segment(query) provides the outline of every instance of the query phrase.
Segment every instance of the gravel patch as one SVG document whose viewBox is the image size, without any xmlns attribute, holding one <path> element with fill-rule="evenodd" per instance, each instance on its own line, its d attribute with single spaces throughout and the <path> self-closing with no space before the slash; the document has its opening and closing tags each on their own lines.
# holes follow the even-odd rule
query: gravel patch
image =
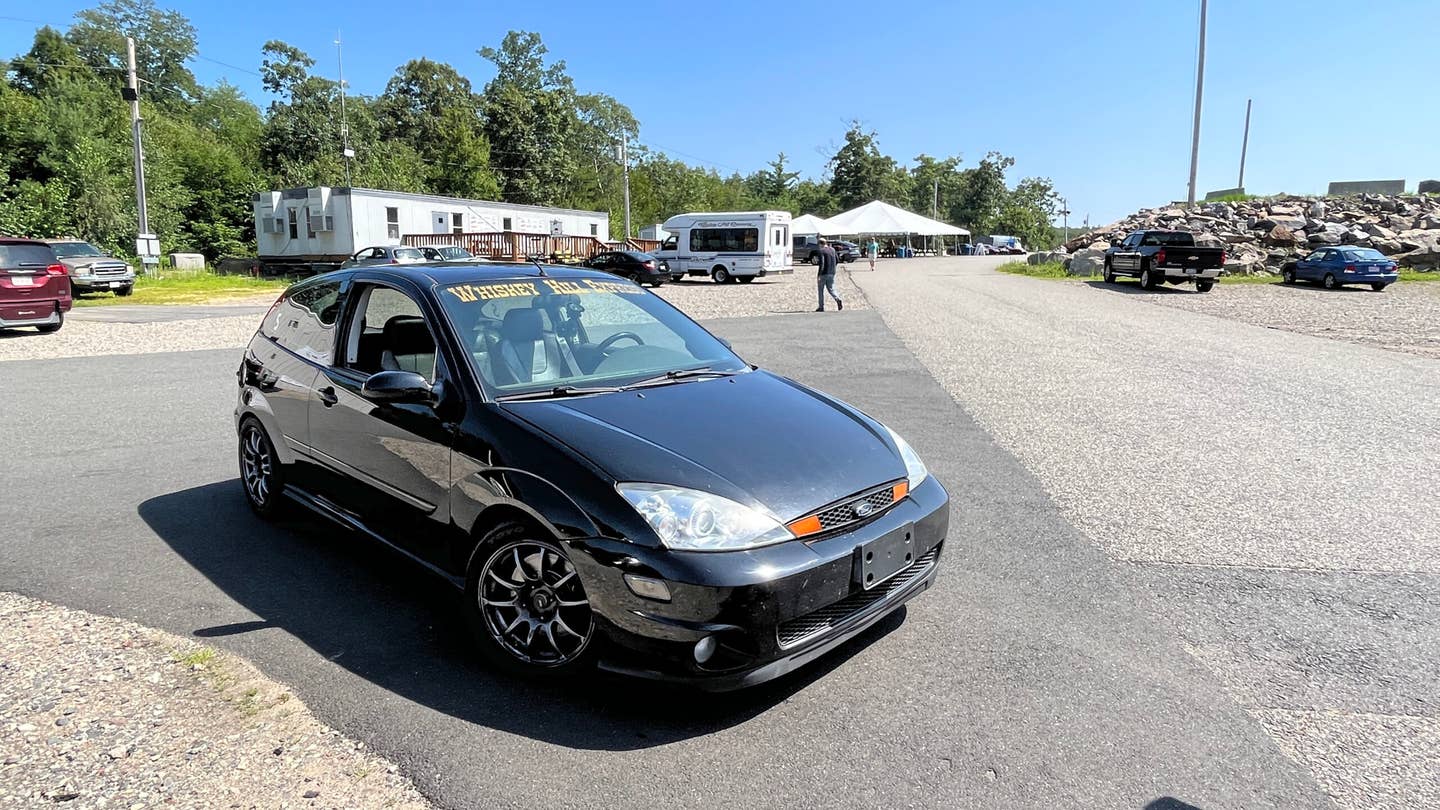
<svg viewBox="0 0 1440 810">
<path fill-rule="evenodd" d="M 244 347 L 259 326 L 260 314 L 228 315 L 233 308 L 216 306 L 214 316 L 169 320 L 171 308 L 192 314 L 203 307 L 128 306 L 109 316 L 101 310 L 87 310 L 83 316 L 68 318 L 62 330 L 45 336 L 30 329 L 0 330 L 0 362 L 102 355 L 118 355 Z M 793 274 L 757 279 L 754 283 L 717 285 L 708 280 L 671 283 L 653 291 L 697 320 L 808 312 L 814 311 L 816 291 L 814 269 L 802 266 Z M 836 288 L 850 311 L 870 308 L 845 268 L 837 275 Z M 155 315 L 145 315 L 141 310 L 155 310 Z M 827 301 L 827 311 L 833 310 L 833 302 Z M 876 274 L 886 272 L 884 262 Z M 134 322 L 153 317 L 153 322 Z"/>
<path fill-rule="evenodd" d="M 1308 284 L 1287 285 L 1225 284 L 1205 295 L 1187 294 L 1189 288 L 1167 289 L 1159 294 L 1139 296 L 1146 302 L 1235 320 L 1250 324 L 1387 349 L 1440 359 L 1440 282 L 1399 282 L 1379 294 L 1361 287 L 1327 290 Z"/>
<path fill-rule="evenodd" d="M 121 355 L 243 347 L 254 334 L 260 319 L 254 316 L 223 317 L 148 323 L 116 323 L 67 320 L 63 328 L 52 334 L 40 334 L 31 329 L 0 330 L 0 361 L 38 360 L 100 355 Z"/>
<path fill-rule="evenodd" d="M 1409 810 L 1413 808 L 1440 806 L 1440 720 L 1434 718 L 1334 712 L 1269 710 L 1256 715 L 1285 754 L 1308 768 L 1339 806 L 1359 810 Z"/>
<path fill-rule="evenodd" d="M 699 280 L 668 283 L 653 291 L 696 320 L 759 316 L 777 314 L 812 313 L 816 306 L 816 268 L 800 264 L 792 274 L 757 279 L 748 285 L 738 283 L 719 285 L 708 280 Z M 844 301 L 846 311 L 868 309 L 869 304 L 851 277 L 872 272 L 847 265 L 836 274 L 836 291 Z M 894 271 L 883 262 L 877 265 L 876 275 Z M 826 312 L 833 311 L 835 306 L 826 296 Z"/>
<path fill-rule="evenodd" d="M 0 806 L 90 808 L 214 807 L 227 808 L 427 808 L 431 806 L 393 765 L 317 722 L 289 689 L 262 676 L 247 663 L 169 634 L 7 593 L 0 595 Z"/>
</svg>

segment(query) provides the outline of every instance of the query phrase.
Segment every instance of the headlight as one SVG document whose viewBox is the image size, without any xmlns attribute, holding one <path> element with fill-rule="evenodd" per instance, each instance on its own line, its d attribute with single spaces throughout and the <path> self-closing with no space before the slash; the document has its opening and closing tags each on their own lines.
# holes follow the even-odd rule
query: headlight
<svg viewBox="0 0 1440 810">
<path fill-rule="evenodd" d="M 643 483 L 620 483 L 616 488 L 648 523 L 668 549 L 702 551 L 729 551 L 753 548 L 793 539 L 794 535 L 775 519 L 752 508 L 706 492 L 666 485 Z"/>
<path fill-rule="evenodd" d="M 886 430 L 897 445 L 907 470 L 908 487 L 912 492 L 928 475 L 928 471 L 924 463 L 913 449 L 898 433 L 886 426 Z"/>
</svg>

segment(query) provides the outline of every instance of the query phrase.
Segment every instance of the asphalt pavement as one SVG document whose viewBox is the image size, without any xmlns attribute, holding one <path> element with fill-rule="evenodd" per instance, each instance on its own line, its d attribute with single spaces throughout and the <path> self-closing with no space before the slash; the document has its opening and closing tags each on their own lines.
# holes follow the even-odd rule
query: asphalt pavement
<svg viewBox="0 0 1440 810">
<path fill-rule="evenodd" d="M 864 637 L 795 677 L 751 691 L 716 697 L 606 678 L 568 690 L 513 681 L 487 670 L 472 653 L 452 600 L 432 579 L 359 538 L 312 519 L 271 526 L 250 515 L 236 480 L 232 416 L 236 350 L 0 363 L 0 406 L 22 417 L 0 436 L 6 468 L 0 514 L 0 587 L 197 637 L 247 657 L 270 676 L 290 684 L 321 719 L 397 762 L 428 796 L 444 807 L 747 806 L 889 806 L 1322 807 L 1329 801 L 1311 774 L 1286 755 L 1174 632 L 1150 579 L 1081 534 L 1040 482 L 961 407 L 873 311 L 719 320 L 710 325 L 749 359 L 854 402 L 907 436 L 955 498 L 948 555 L 936 586 Z M 748 416 L 693 414 L 697 430 L 744 430 Z"/>
</svg>

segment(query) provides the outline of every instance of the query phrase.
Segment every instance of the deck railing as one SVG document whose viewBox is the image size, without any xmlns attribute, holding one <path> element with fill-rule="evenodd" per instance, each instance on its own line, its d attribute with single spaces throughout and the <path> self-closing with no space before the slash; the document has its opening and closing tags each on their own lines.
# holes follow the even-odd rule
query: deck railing
<svg viewBox="0 0 1440 810">
<path fill-rule="evenodd" d="M 457 245 L 480 257 L 520 262 L 531 257 L 560 261 L 582 261 L 604 250 L 629 249 L 649 252 L 659 248 L 660 241 L 634 238 L 621 242 L 606 242 L 591 236 L 555 236 L 504 231 L 449 234 L 406 234 L 402 240 L 403 244 L 416 247 Z"/>
</svg>

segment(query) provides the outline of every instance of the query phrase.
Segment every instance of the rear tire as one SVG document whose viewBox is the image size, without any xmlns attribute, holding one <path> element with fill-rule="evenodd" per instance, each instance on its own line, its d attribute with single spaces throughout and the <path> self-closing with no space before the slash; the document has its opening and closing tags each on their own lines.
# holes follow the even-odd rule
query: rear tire
<svg viewBox="0 0 1440 810">
<path fill-rule="evenodd" d="M 1325 288 L 1333 290 L 1338 289 L 1342 286 L 1333 274 L 1328 273 L 1324 276 L 1322 284 Z"/>
<path fill-rule="evenodd" d="M 37 330 L 41 333 L 48 334 L 56 332 L 62 328 L 64 321 L 64 316 L 63 312 L 57 312 L 57 321 L 52 324 L 46 324 L 37 326 Z"/>
<path fill-rule="evenodd" d="M 723 266 L 718 265 L 712 269 L 711 276 L 714 282 L 720 284 L 729 283 L 733 281 L 733 277 L 730 273 L 728 269 Z"/>
<path fill-rule="evenodd" d="M 1161 286 L 1163 282 L 1163 278 L 1157 278 L 1156 275 L 1148 265 L 1142 267 L 1139 279 L 1142 288 L 1148 290 L 1154 290 Z"/>
<path fill-rule="evenodd" d="M 241 424 L 239 440 L 239 456 L 240 480 L 250 507 L 256 514 L 268 520 L 275 519 L 284 513 L 286 502 L 284 494 L 284 471 L 274 445 L 262 424 L 255 417 L 248 417 Z"/>
<path fill-rule="evenodd" d="M 1205 293 L 1210 291 L 1214 287 L 1214 282 L 1210 282 L 1196 282 L 1196 290 L 1200 293 Z"/>
<path fill-rule="evenodd" d="M 133 292 L 133 286 L 127 286 L 116 289 L 114 292 L 116 296 L 130 296 Z"/>
<path fill-rule="evenodd" d="M 482 655 L 498 669 L 527 678 L 563 678 L 591 668 L 599 646 L 593 612 L 576 569 L 559 543 L 540 530 L 517 523 L 505 523 L 488 532 L 475 549 L 468 566 L 463 613 Z"/>
<path fill-rule="evenodd" d="M 1372 290 L 1376 292 L 1381 292 L 1389 285 L 1386 283 L 1373 283 L 1369 286 L 1371 286 Z"/>
</svg>

